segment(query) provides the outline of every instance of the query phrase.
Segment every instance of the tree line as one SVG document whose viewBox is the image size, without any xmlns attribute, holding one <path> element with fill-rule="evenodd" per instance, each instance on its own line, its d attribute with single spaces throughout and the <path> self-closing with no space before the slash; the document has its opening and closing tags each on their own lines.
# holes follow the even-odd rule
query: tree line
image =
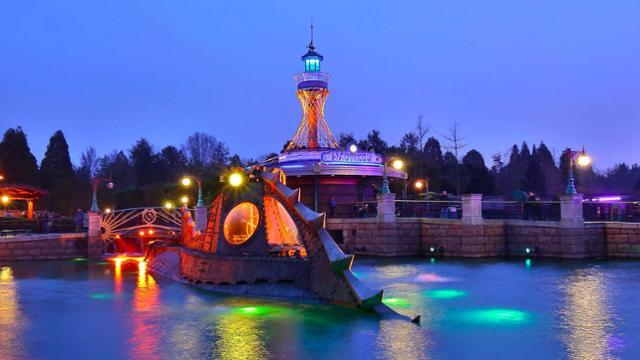
<svg viewBox="0 0 640 360">
<path fill-rule="evenodd" d="M 197 132 L 191 135 L 179 146 L 170 145 L 157 150 L 143 137 L 127 150 L 116 150 L 100 157 L 92 146 L 81 153 L 79 164 L 73 164 L 70 158 L 68 144 L 62 131 L 58 130 L 51 137 L 44 156 L 39 164 L 29 148 L 27 137 L 21 127 L 6 130 L 0 145 L 0 170 L 5 182 L 33 185 L 47 189 L 50 195 L 40 201 L 39 207 L 71 215 L 76 208 L 87 209 L 91 200 L 91 178 L 96 177 L 112 179 L 116 187 L 112 190 L 99 190 L 100 207 L 114 207 L 123 208 L 155 205 L 160 206 L 166 201 L 175 201 L 186 193 L 195 202 L 197 188 L 185 189 L 178 184 L 178 179 L 185 174 L 199 177 L 202 181 L 205 200 L 209 201 L 220 188 L 219 176 L 231 166 L 247 166 L 261 159 L 242 160 L 237 154 L 231 155 L 228 147 L 212 135 Z M 363 139 L 356 139 L 353 133 L 341 133 L 337 139 L 342 148 L 355 143 L 360 150 L 384 154 L 387 158 L 399 157 L 404 160 L 410 183 L 417 179 L 428 180 L 430 191 L 437 193 L 445 191 L 451 194 L 480 193 L 487 195 L 501 195 L 510 200 L 515 190 L 531 192 L 548 199 L 555 198 L 566 190 L 569 165 L 568 149 L 562 151 L 557 161 L 544 142 L 530 146 L 526 142 L 512 147 L 509 152 L 493 154 L 488 165 L 481 153 L 473 148 L 465 152 L 467 146 L 459 123 L 454 123 L 447 133 L 439 136 L 428 136 L 430 130 L 420 115 L 414 130 L 406 133 L 397 145 L 389 145 L 378 130 L 372 130 Z M 590 167 L 583 169 L 573 168 L 579 192 L 587 194 L 604 193 L 640 193 L 640 165 L 621 163 L 603 172 L 596 172 Z M 402 192 L 403 184 L 395 182 L 395 192 Z M 409 196 L 416 193 L 409 187 Z M 277 155 L 272 153 L 260 159 Z"/>
</svg>

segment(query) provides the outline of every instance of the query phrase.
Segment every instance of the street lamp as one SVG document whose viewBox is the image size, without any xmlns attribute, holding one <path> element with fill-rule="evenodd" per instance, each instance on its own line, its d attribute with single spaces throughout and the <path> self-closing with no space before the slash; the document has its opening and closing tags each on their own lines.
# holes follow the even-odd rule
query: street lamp
<svg viewBox="0 0 640 360">
<path fill-rule="evenodd" d="M 180 199 L 181 203 L 182 203 L 186 205 L 188 203 L 189 199 L 187 196 L 182 196 Z"/>
<path fill-rule="evenodd" d="M 196 181 L 198 186 L 198 196 L 196 206 L 204 206 L 204 202 L 202 194 L 202 184 L 200 179 L 196 177 L 192 176 L 186 176 L 181 179 L 181 184 L 186 187 L 190 186 L 192 182 L 192 179 Z"/>
<path fill-rule="evenodd" d="M 99 210 L 97 199 L 97 193 L 100 183 L 105 182 L 106 182 L 106 188 L 109 189 L 113 189 L 114 185 L 114 184 L 111 179 L 112 178 L 102 178 L 94 177 L 92 180 L 92 202 L 91 206 L 90 211 L 94 212 L 98 212 Z"/>
<path fill-rule="evenodd" d="M 234 172 L 229 175 L 228 181 L 231 186 L 236 187 L 240 186 L 244 182 L 244 178 L 241 173 L 237 172 Z"/>
<path fill-rule="evenodd" d="M 382 194 L 386 194 L 390 193 L 387 170 L 388 164 L 389 162 L 395 170 L 401 170 L 404 166 L 404 162 L 400 159 L 396 158 L 392 158 L 388 160 L 385 159 L 384 163 L 383 172 L 383 179 Z"/>
<path fill-rule="evenodd" d="M 10 200 L 9 196 L 5 195 L 3 195 L 0 199 L 1 203 L 6 206 L 10 201 Z"/>
<path fill-rule="evenodd" d="M 4 175 L 0 174 L 0 181 L 3 181 L 4 179 Z"/>
<path fill-rule="evenodd" d="M 348 148 L 349 152 L 354 153 L 356 153 L 358 150 L 358 148 L 356 144 L 352 143 L 348 146 Z"/>
<path fill-rule="evenodd" d="M 164 208 L 168 210 L 174 209 L 173 208 L 173 203 L 172 203 L 168 201 L 166 203 L 165 201 Z"/>
<path fill-rule="evenodd" d="M 574 151 L 569 148 L 567 151 L 569 156 L 569 167 L 568 176 L 567 195 L 574 195 L 577 193 L 575 185 L 575 181 L 573 171 L 574 161 L 581 167 L 586 167 L 590 165 L 592 161 L 591 157 L 585 152 L 584 148 L 580 151 Z"/>
</svg>

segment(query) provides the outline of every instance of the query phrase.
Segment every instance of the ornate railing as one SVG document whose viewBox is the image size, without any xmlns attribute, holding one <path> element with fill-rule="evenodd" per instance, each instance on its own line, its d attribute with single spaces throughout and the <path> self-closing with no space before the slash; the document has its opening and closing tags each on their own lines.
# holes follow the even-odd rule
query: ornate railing
<svg viewBox="0 0 640 360">
<path fill-rule="evenodd" d="M 136 236 L 138 232 L 153 230 L 154 237 L 170 237 L 179 234 L 181 227 L 181 215 L 179 209 L 167 209 L 160 207 L 147 207 L 145 208 L 136 208 L 117 210 L 110 213 L 103 214 L 101 218 L 101 226 L 102 238 L 106 251 L 110 248 L 117 239 L 129 236 Z"/>
</svg>

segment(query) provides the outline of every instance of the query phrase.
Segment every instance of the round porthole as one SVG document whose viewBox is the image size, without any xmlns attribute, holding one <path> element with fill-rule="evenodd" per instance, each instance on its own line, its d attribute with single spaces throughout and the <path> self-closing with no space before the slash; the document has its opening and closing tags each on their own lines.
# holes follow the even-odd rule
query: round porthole
<svg viewBox="0 0 640 360">
<path fill-rule="evenodd" d="M 234 207 L 227 216 L 224 222 L 224 236 L 227 242 L 233 245 L 239 245 L 247 241 L 255 233 L 260 219 L 259 210 L 257 206 L 250 202 L 242 202 Z"/>
</svg>

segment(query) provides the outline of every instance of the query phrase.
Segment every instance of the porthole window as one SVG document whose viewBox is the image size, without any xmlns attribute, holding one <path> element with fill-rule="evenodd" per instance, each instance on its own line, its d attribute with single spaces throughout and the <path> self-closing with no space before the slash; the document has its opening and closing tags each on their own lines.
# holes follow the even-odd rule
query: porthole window
<svg viewBox="0 0 640 360">
<path fill-rule="evenodd" d="M 242 202 L 234 207 L 227 216 L 224 222 L 224 236 L 227 242 L 233 245 L 238 245 L 242 244 L 251 238 L 258 226 L 260 218 L 258 206 L 250 202 Z"/>
</svg>

